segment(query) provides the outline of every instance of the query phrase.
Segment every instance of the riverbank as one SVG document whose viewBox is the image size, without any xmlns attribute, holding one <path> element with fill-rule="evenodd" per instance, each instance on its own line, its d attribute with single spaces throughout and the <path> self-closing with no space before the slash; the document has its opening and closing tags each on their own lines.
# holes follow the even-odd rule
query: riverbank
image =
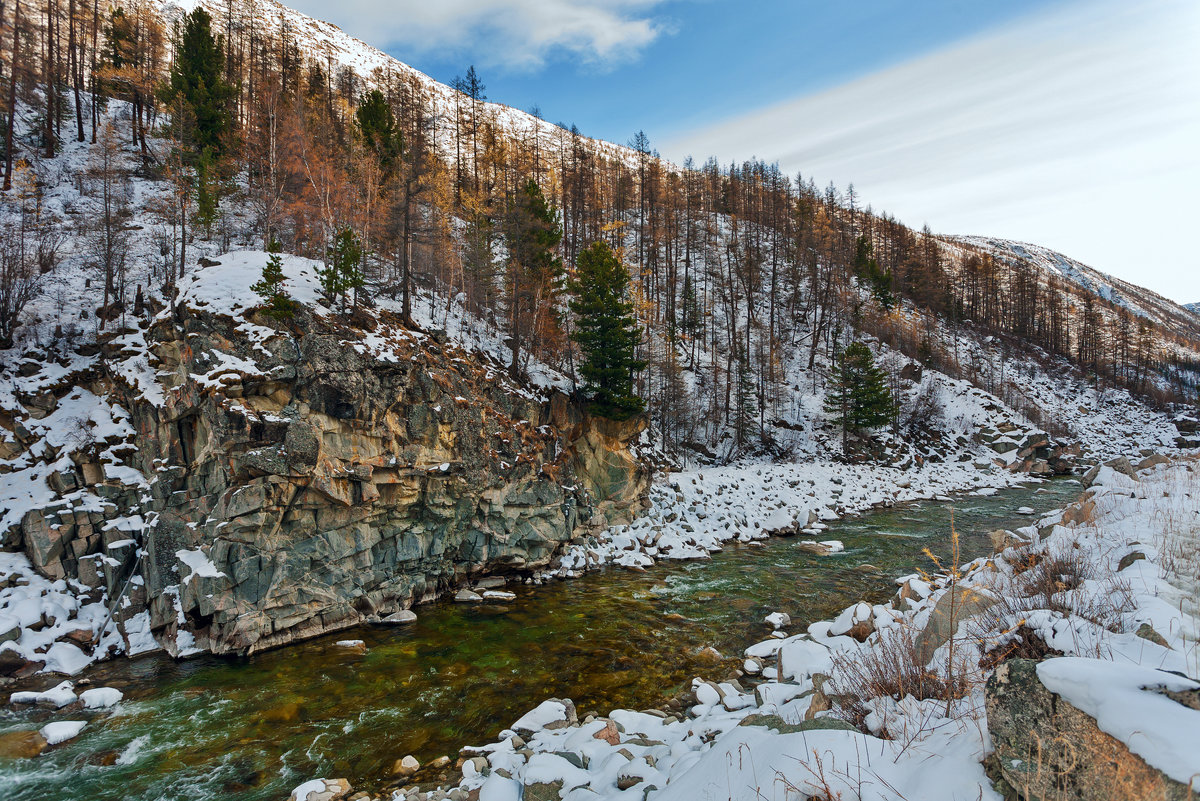
<svg viewBox="0 0 1200 801">
<path fill-rule="evenodd" d="M 1002 798 L 992 779 L 1028 787 L 1037 781 L 1102 781 L 1085 775 L 1103 762 L 1074 764 L 1028 759 L 1031 744 L 1014 739 L 1004 700 L 1016 691 L 1005 682 L 1034 668 L 1035 681 L 1017 689 L 1033 698 L 1046 693 L 1095 722 L 1091 740 L 1045 730 L 1032 735 L 1078 743 L 1098 741 L 1123 752 L 1121 765 L 1168 789 L 1200 786 L 1200 711 L 1187 704 L 1197 696 L 1200 661 L 1197 586 L 1200 479 L 1192 462 L 1099 468 L 1082 499 L 1023 528 L 995 535 L 996 555 L 958 564 L 948 558 L 932 576 L 905 576 L 890 604 L 854 604 L 833 619 L 810 625 L 803 633 L 780 632 L 746 649 L 741 679 L 715 682 L 698 679 L 678 713 L 626 710 L 580 719 L 571 703 L 550 699 L 514 723 L 495 743 L 463 751 L 460 781 L 447 789 L 401 788 L 395 797 L 490 801 L 619 798 L 685 801 L 713 795 L 748 801 L 789 797 L 897 799 Z M 997 746 L 1004 751 L 988 776 L 984 762 Z M 1137 797 L 1110 785 L 1110 797 Z M 316 801 L 324 790 L 296 797 Z"/>
<path fill-rule="evenodd" d="M 642 570 L 611 568 L 589 572 L 576 580 L 506 585 L 518 597 L 510 603 L 441 603 L 418 607 L 418 621 L 400 627 L 369 625 L 237 661 L 205 655 L 178 662 L 161 653 L 103 663 L 74 678 L 77 688 L 112 685 L 126 694 L 118 707 L 98 712 L 0 707 L 0 732 L 37 729 L 50 720 L 90 720 L 79 735 L 26 762 L 0 764 L 0 783 L 12 788 L 15 801 L 84 794 L 141 801 L 203 798 L 278 801 L 309 776 L 336 776 L 378 792 L 392 780 L 393 762 L 412 752 L 426 765 L 442 754 L 454 756 L 464 744 L 485 742 L 548 696 L 575 698 L 584 711 L 660 706 L 698 675 L 725 676 L 741 665 L 740 650 L 766 633 L 762 618 L 782 608 L 804 623 L 824 619 L 864 596 L 883 603 L 894 589 L 891 578 L 925 565 L 922 547 L 945 553 L 952 514 L 972 555 L 991 551 L 986 532 L 997 526 L 1017 527 L 1030 519 L 1015 510 L 1028 505 L 1044 514 L 1079 494 L 1077 482 L 1033 482 L 993 494 L 956 494 L 952 501 L 918 500 L 833 520 L 818 538 L 842 540 L 845 550 L 822 557 L 800 546 L 810 535 L 728 543 L 704 560 L 661 560 Z M 38 690 L 58 684 L 62 678 L 35 677 L 20 686 Z M 367 652 L 336 646 L 343 639 L 363 640 Z"/>
<path fill-rule="evenodd" d="M 904 470 L 821 461 L 802 464 L 757 464 L 674 474 L 650 490 L 650 508 L 629 525 L 603 528 L 570 544 L 551 566 L 527 579 L 531 583 L 574 577 L 610 564 L 639 570 L 661 559 L 701 560 L 730 541 L 751 542 L 782 532 L 816 538 L 830 521 L 876 507 L 968 491 L 1010 488 L 1030 479 L 1027 474 L 1008 471 L 986 461 L 948 462 Z M 22 553 L 0 553 L 0 659 L 12 660 L 20 677 L 42 672 L 76 676 L 110 651 L 135 656 L 160 649 L 151 633 L 149 613 L 133 616 L 125 624 L 128 643 L 112 622 L 106 600 L 82 601 L 78 583 L 43 577 Z M 182 585 L 223 575 L 202 552 L 198 552 L 181 577 Z M 181 638 L 177 655 L 185 658 L 202 654 L 197 642 Z M 512 577 L 492 576 L 489 588 Z M 356 619 L 339 628 L 351 628 Z M 433 593 L 424 602 L 438 599 Z"/>
</svg>

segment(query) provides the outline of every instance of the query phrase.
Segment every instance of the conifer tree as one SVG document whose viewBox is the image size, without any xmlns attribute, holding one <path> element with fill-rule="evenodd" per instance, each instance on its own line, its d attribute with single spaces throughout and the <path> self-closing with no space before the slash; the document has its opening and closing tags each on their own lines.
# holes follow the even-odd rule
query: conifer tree
<svg viewBox="0 0 1200 801">
<path fill-rule="evenodd" d="M 318 276 L 323 292 L 330 303 L 336 302 L 339 297 L 345 298 L 352 290 L 354 294 L 354 305 L 357 306 L 358 290 L 364 286 L 365 280 L 362 270 L 362 264 L 366 254 L 357 236 L 351 228 L 347 227 L 340 230 L 335 237 L 332 245 L 327 248 L 327 265 L 319 271 Z"/>
<path fill-rule="evenodd" d="M 847 442 L 849 434 L 884 425 L 892 419 L 894 400 L 887 386 L 885 373 L 875 365 L 871 352 L 866 345 L 860 342 L 854 342 L 838 355 L 826 399 L 825 407 L 827 412 L 833 415 L 834 422 L 842 427 L 843 445 Z"/>
<path fill-rule="evenodd" d="M 211 28 L 211 17 L 203 7 L 199 7 L 184 16 L 178 30 L 174 58 L 165 90 L 166 100 L 170 103 L 182 99 L 186 119 L 174 121 L 183 143 L 191 148 L 197 158 L 207 150 L 217 157 L 223 154 L 227 145 L 232 121 L 229 106 L 236 90 L 224 78 L 223 41 L 214 37 Z"/>
<path fill-rule="evenodd" d="M 284 287 L 285 279 L 282 267 L 282 244 L 273 238 L 267 247 L 269 256 L 263 268 L 261 280 L 251 285 L 250 289 L 263 299 L 267 314 L 278 319 L 290 318 L 294 313 L 298 304 L 287 293 Z"/>
<path fill-rule="evenodd" d="M 396 129 L 395 117 L 383 93 L 377 89 L 372 89 L 361 98 L 356 114 L 359 129 L 368 147 L 376 156 L 385 172 L 390 170 L 395 159 L 401 152 L 401 135 Z"/>
<path fill-rule="evenodd" d="M 509 279 L 512 350 L 511 372 L 515 377 L 519 372 L 519 355 L 526 339 L 533 341 L 538 334 L 536 323 L 540 319 L 544 326 L 557 326 L 556 301 L 562 287 L 564 268 L 557 251 L 563 235 L 557 209 L 547 201 L 539 185 L 531 177 L 521 191 L 508 218 Z"/>
<path fill-rule="evenodd" d="M 633 373 L 645 368 L 645 362 L 637 360 L 635 354 L 640 337 L 633 314 L 633 305 L 626 298 L 630 278 L 627 268 L 607 244 L 596 241 L 580 254 L 570 289 L 574 296 L 568 305 L 578 318 L 572 339 L 579 344 L 584 359 L 580 371 L 592 412 L 600 416 L 621 420 L 642 412 L 644 401 L 633 392 Z"/>
</svg>

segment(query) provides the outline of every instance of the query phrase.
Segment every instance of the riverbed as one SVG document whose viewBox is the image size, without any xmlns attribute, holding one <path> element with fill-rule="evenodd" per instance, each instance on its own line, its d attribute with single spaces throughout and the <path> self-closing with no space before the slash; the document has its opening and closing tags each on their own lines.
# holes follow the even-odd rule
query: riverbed
<svg viewBox="0 0 1200 801">
<path fill-rule="evenodd" d="M 118 687 L 126 698 L 113 712 L 94 716 L 78 738 L 29 761 L 0 762 L 0 785 L 7 799 L 285 799 L 293 786 L 313 776 L 346 777 L 358 788 L 382 787 L 395 760 L 411 752 L 424 762 L 467 745 L 487 742 L 524 712 L 551 696 L 573 698 L 581 711 L 654 706 L 686 686 L 693 676 L 723 673 L 708 648 L 731 658 L 770 631 L 761 620 L 770 611 L 789 613 L 793 634 L 861 599 L 883 601 L 894 591 L 894 577 L 931 566 L 921 549 L 947 556 L 951 518 L 962 538 L 965 560 L 988 550 L 987 531 L 1024 525 L 1035 519 L 1015 512 L 1021 506 L 1045 513 L 1075 498 L 1077 483 L 1055 480 L 1002 491 L 993 496 L 911 503 L 837 521 L 821 536 L 845 542 L 845 552 L 819 557 L 798 548 L 796 539 L 776 538 L 754 546 L 730 546 L 707 561 L 661 562 L 642 572 L 614 568 L 540 586 L 509 586 L 518 596 L 511 604 L 477 606 L 443 603 L 417 608 L 418 622 L 402 628 L 371 627 L 351 630 L 244 659 L 204 657 L 178 663 L 160 655 L 99 665 L 82 676 L 96 686 Z M 40 726 L 47 720 L 92 716 L 2 708 L 0 732 Z M 335 644 L 350 638 L 366 642 L 365 654 Z M 37 687 L 57 683 L 44 677 Z"/>
</svg>

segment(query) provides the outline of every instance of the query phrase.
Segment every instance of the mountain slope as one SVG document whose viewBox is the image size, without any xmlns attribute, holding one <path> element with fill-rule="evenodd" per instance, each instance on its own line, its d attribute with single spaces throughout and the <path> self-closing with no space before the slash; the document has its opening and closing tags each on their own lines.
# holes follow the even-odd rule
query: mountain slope
<svg viewBox="0 0 1200 801">
<path fill-rule="evenodd" d="M 388 75 L 415 81 L 421 86 L 436 117 L 437 138 L 445 155 L 453 153 L 454 122 L 457 106 L 471 103 L 469 97 L 371 45 L 348 34 L 336 25 L 298 12 L 275 0 L 256 0 L 251 6 L 238 5 L 233 11 L 233 29 L 255 28 L 264 33 L 292 39 L 306 56 L 348 69 L 367 82 L 380 82 Z M 529 139 L 536 135 L 544 146 L 561 146 L 570 133 L 557 125 L 501 103 L 483 102 L 481 106 L 482 115 L 494 118 L 499 126 L 514 138 Z M 221 0 L 154 0 L 164 19 L 172 21 L 198 7 L 203 7 L 211 14 L 219 27 L 227 23 L 231 5 Z M 640 155 L 631 148 L 601 140 L 584 137 L 588 149 L 597 155 L 633 165 Z"/>
<path fill-rule="evenodd" d="M 1005 262 L 1021 261 L 1033 266 L 1043 275 L 1055 277 L 1099 298 L 1164 327 L 1186 335 L 1193 340 L 1200 340 L 1200 320 L 1195 317 L 1195 310 L 1172 301 L 1150 290 L 1102 272 L 1060 253 L 1038 245 L 984 236 L 947 236 L 947 240 L 980 249 Z"/>
</svg>

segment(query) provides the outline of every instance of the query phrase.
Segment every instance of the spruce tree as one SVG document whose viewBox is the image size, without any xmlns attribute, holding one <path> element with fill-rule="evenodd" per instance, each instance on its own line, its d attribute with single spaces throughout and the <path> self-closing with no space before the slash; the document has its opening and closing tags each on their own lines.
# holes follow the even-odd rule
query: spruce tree
<svg viewBox="0 0 1200 801">
<path fill-rule="evenodd" d="M 207 151 L 218 157 L 222 155 L 227 145 L 232 122 L 229 106 L 236 91 L 224 78 L 223 41 L 213 36 L 210 16 L 202 6 L 184 15 L 176 36 L 175 55 L 165 92 L 167 103 L 173 106 L 182 99 L 185 119 L 174 120 L 182 142 L 190 147 L 196 158 Z"/>
<path fill-rule="evenodd" d="M 269 255 L 263 269 L 260 281 L 251 285 L 250 289 L 262 298 L 267 314 L 278 319 L 286 319 L 293 315 L 298 304 L 287 293 L 284 287 L 285 279 L 282 267 L 282 244 L 273 238 L 267 247 Z"/>
<path fill-rule="evenodd" d="M 510 298 L 512 360 L 510 371 L 516 377 L 519 372 L 519 355 L 526 339 L 533 340 L 539 333 L 532 324 L 537 318 L 557 326 L 556 300 L 561 291 L 564 268 L 557 249 L 564 235 L 557 209 L 548 202 L 536 181 L 530 178 L 517 197 L 507 220 L 508 268 Z"/>
<path fill-rule="evenodd" d="M 844 447 L 849 434 L 884 425 L 892 419 L 894 400 L 887 386 L 885 372 L 876 366 L 869 347 L 860 342 L 854 342 L 838 355 L 826 398 L 825 408 L 833 417 L 834 422 L 842 427 Z"/>
<path fill-rule="evenodd" d="M 579 369 L 584 381 L 584 392 L 589 401 L 590 410 L 596 415 L 621 420 L 642 412 L 644 401 L 633 392 L 633 374 L 647 366 L 636 358 L 636 349 L 641 339 L 633 314 L 633 305 L 626 298 L 630 277 L 627 268 L 607 244 L 596 241 L 580 254 L 570 289 L 574 296 L 568 305 L 578 318 L 572 338 L 579 344 L 584 360 Z"/>
<path fill-rule="evenodd" d="M 347 226 L 337 233 L 331 246 L 327 248 L 327 265 L 318 272 L 318 278 L 327 300 L 332 304 L 340 297 L 344 298 L 353 290 L 354 302 L 357 306 L 357 291 L 364 286 L 365 280 L 362 270 L 362 264 L 366 254 L 355 232 Z"/>
<path fill-rule="evenodd" d="M 395 118 L 384 94 L 379 89 L 373 89 L 362 96 L 356 114 L 359 129 L 369 149 L 376 155 L 382 168 L 386 171 L 390 170 L 396 158 L 401 152 L 401 135 L 396 129 Z"/>
</svg>

